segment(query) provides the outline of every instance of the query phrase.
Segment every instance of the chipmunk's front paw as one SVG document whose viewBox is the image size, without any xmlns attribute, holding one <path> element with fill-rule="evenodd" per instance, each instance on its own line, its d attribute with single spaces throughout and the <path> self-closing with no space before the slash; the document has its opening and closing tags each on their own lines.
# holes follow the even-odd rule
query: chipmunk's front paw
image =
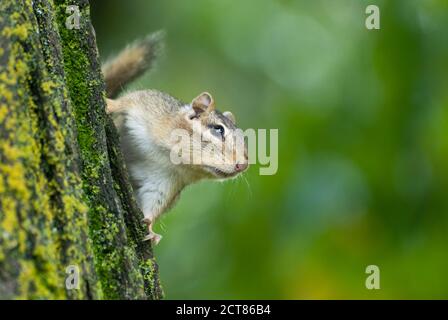
<svg viewBox="0 0 448 320">
<path fill-rule="evenodd" d="M 162 237 L 162 236 L 158 234 L 151 231 L 150 230 L 149 234 L 144 237 L 143 241 L 150 241 L 155 245 L 157 245 L 160 241 Z"/>
<path fill-rule="evenodd" d="M 162 237 L 162 236 L 154 232 L 153 233 L 152 226 L 153 222 L 150 219 L 146 218 L 142 220 L 148 227 L 148 235 L 146 235 L 143 239 L 143 241 L 150 241 L 155 245 L 157 245 L 160 241 Z"/>
</svg>

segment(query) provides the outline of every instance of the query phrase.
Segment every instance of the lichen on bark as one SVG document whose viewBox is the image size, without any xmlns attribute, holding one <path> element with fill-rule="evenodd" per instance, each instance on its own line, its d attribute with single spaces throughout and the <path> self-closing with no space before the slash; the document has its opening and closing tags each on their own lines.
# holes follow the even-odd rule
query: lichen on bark
<svg viewBox="0 0 448 320">
<path fill-rule="evenodd" d="M 90 20 L 88 1 L 66 1 L 60 0 L 24 1 L 2 0 L 0 4 L 0 224 L 0 298 L 79 299 L 157 299 L 162 297 L 156 264 L 149 244 L 141 241 L 145 231 L 140 221 L 142 215 L 135 203 L 118 143 L 118 137 L 112 122 L 105 113 L 105 88 L 101 73 L 94 33 Z M 80 271 L 80 290 L 68 290 L 65 285 L 67 265 L 77 265 Z M 65 25 L 67 5 L 78 5 L 81 14 L 80 29 L 68 29 Z"/>
</svg>

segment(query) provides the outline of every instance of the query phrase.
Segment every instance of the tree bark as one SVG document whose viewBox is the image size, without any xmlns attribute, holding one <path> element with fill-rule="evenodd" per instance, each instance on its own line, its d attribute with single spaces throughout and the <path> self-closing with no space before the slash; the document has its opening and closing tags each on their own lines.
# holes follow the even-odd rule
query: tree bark
<svg viewBox="0 0 448 320">
<path fill-rule="evenodd" d="M 89 15 L 89 2 L 85 0 L 0 0 L 0 299 L 160 299 L 162 295 L 157 266 L 149 243 L 141 241 L 146 231 L 141 222 L 143 216 L 135 201 L 119 147 L 117 131 L 105 111 L 105 85 L 102 77 L 95 38 Z M 80 12 L 79 29 L 68 29 L 65 24 L 70 14 L 66 12 L 67 5 L 78 5 Z M 66 285 L 68 266 L 76 266 L 79 271 L 79 289 L 72 289 Z"/>
</svg>

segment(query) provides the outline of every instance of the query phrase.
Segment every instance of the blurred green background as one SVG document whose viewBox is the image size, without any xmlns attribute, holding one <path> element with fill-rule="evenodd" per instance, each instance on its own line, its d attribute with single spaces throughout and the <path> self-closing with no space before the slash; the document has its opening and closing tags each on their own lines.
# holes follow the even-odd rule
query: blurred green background
<svg viewBox="0 0 448 320">
<path fill-rule="evenodd" d="M 168 299 L 213 298 L 279 299 L 328 298 L 448 298 L 448 135 L 448 2 L 444 0 L 361 1 L 357 0 L 281 1 L 269 0 L 198 0 L 192 1 L 92 0 L 92 15 L 101 56 L 105 59 L 133 40 L 159 29 L 167 30 L 167 51 L 155 70 L 135 83 L 134 88 L 157 88 L 188 102 L 202 91 L 212 92 L 220 110 L 232 110 L 242 128 L 279 128 L 279 170 L 275 176 L 260 176 L 256 164 L 242 178 L 223 183 L 205 182 L 186 188 L 177 206 L 160 221 L 156 229 L 165 236 L 155 250 L 166 295 Z M 368 4 L 377 4 L 381 11 L 381 31 L 365 29 L 365 9 Z M 365 289 L 365 268 L 372 263 L 381 269 L 381 290 Z"/>
</svg>

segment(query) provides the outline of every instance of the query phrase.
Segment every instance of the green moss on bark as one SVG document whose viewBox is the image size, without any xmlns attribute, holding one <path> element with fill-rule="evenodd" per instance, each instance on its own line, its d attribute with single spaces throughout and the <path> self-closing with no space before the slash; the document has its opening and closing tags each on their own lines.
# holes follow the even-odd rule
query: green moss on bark
<svg viewBox="0 0 448 320">
<path fill-rule="evenodd" d="M 141 213 L 135 204 L 120 153 L 117 148 L 118 138 L 111 122 L 105 114 L 104 87 L 93 31 L 90 23 L 88 1 L 19 1 L 5 0 L 0 3 L 0 114 L 0 298 L 36 298 L 40 299 L 69 298 L 85 299 L 94 298 L 160 298 L 162 294 L 152 251 L 148 244 L 141 241 L 144 231 L 140 221 Z M 78 5 L 81 11 L 81 28 L 69 30 L 65 26 L 67 4 Z M 80 290 L 66 290 L 65 285 L 67 265 L 77 265 L 80 269 Z"/>
<path fill-rule="evenodd" d="M 68 297 L 86 298 L 89 279 L 85 279 L 83 290 L 69 292 L 65 291 L 65 264 L 76 264 L 89 274 L 92 269 L 86 259 L 87 207 L 81 199 L 80 178 L 77 168 L 73 166 L 74 160 L 72 125 L 64 119 L 70 119 L 70 108 L 65 102 L 64 82 L 63 74 L 51 69 L 53 56 L 46 53 L 42 43 L 47 34 L 42 32 L 42 27 L 36 19 L 31 1 L 20 3 L 6 1 L 1 3 L 2 43 L 4 43 L 0 73 L 1 103 L 4 115 L 1 120 L 1 186 L 1 232 L 0 252 L 2 268 L 1 280 L 8 284 L 1 296 L 20 298 L 61 298 Z"/>
</svg>

